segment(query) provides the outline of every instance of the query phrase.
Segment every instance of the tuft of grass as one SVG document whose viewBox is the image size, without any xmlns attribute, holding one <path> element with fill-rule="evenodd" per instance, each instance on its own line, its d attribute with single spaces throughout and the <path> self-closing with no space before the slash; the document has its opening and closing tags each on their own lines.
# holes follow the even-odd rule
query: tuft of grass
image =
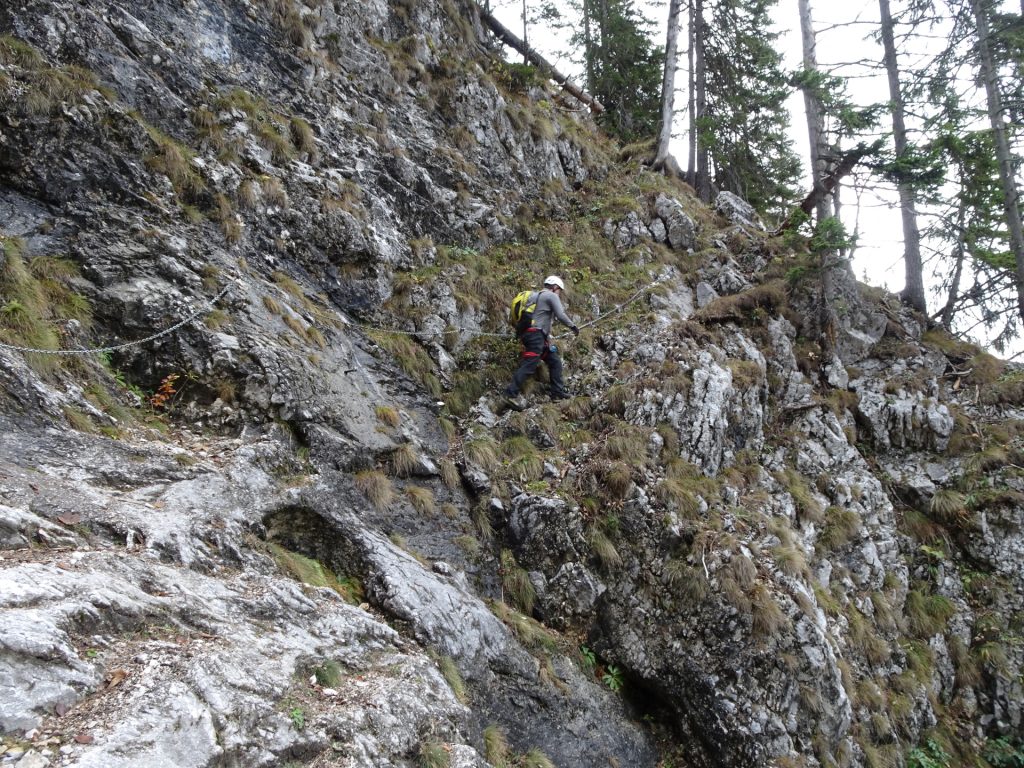
<svg viewBox="0 0 1024 768">
<path fill-rule="evenodd" d="M 410 477 L 420 464 L 420 456 L 414 444 L 410 443 L 403 443 L 396 448 L 390 455 L 390 464 L 393 474 L 399 477 Z"/>
<path fill-rule="evenodd" d="M 494 533 L 493 525 L 490 518 L 488 506 L 486 500 L 481 500 L 473 509 L 471 515 L 472 521 L 481 538 L 485 541 L 489 542 L 493 539 Z"/>
<path fill-rule="evenodd" d="M 442 480 L 446 486 L 451 489 L 459 488 L 461 481 L 460 476 L 455 462 L 449 458 L 442 458 L 439 463 L 439 469 Z"/>
<path fill-rule="evenodd" d="M 531 614 L 536 600 L 536 591 L 525 570 L 518 565 L 512 552 L 505 548 L 500 555 L 502 589 L 513 605 L 526 615 Z"/>
<path fill-rule="evenodd" d="M 340 578 L 332 571 L 316 560 L 292 551 L 274 543 L 267 543 L 268 552 L 280 568 L 296 580 L 314 587 L 324 587 L 332 589 L 350 604 L 360 604 L 364 598 L 363 586 L 356 578 Z"/>
<path fill-rule="evenodd" d="M 430 515 L 435 514 L 436 506 L 434 495 L 430 489 L 418 486 L 411 486 L 406 489 L 406 493 L 412 506 L 419 514 Z"/>
<path fill-rule="evenodd" d="M 587 531 L 587 542 L 598 558 L 603 568 L 609 570 L 622 565 L 622 558 L 615 545 L 599 525 L 591 525 Z"/>
<path fill-rule="evenodd" d="M 262 177 L 262 191 L 263 199 L 270 205 L 275 207 L 284 208 L 288 208 L 288 195 L 285 187 L 282 181 L 276 177 L 268 176 Z"/>
<path fill-rule="evenodd" d="M 832 552 L 848 543 L 859 533 L 861 526 L 860 516 L 852 509 L 830 506 L 825 513 L 823 526 L 816 543 L 816 551 L 820 554 Z"/>
<path fill-rule="evenodd" d="M 765 585 L 756 583 L 750 592 L 752 630 L 754 635 L 764 638 L 774 635 L 783 629 L 788 623 L 788 619 Z"/>
<path fill-rule="evenodd" d="M 935 491 L 929 503 L 929 512 L 935 518 L 945 523 L 954 523 L 961 522 L 968 514 L 966 507 L 967 503 L 966 497 L 960 492 L 950 489 L 941 488 Z"/>
<path fill-rule="evenodd" d="M 487 762 L 495 768 L 512 768 L 512 757 L 507 735 L 498 725 L 493 724 L 486 727 L 483 732 L 484 756 Z"/>
<path fill-rule="evenodd" d="M 501 444 L 500 451 L 507 460 L 507 467 L 510 474 L 523 482 L 535 481 L 542 477 L 544 469 L 544 459 L 528 437 L 520 435 L 509 438 Z"/>
<path fill-rule="evenodd" d="M 366 470 L 356 474 L 354 481 L 355 486 L 378 511 L 384 511 L 390 506 L 394 498 L 394 488 L 390 479 L 381 472 L 373 470 Z"/>
<path fill-rule="evenodd" d="M 309 155 L 311 159 L 317 158 L 317 147 L 315 135 L 312 128 L 308 122 L 301 118 L 297 117 L 292 117 L 289 124 L 291 139 L 296 149 Z"/>
<path fill-rule="evenodd" d="M 152 171 L 165 175 L 170 181 L 176 193 L 192 201 L 206 189 L 206 183 L 194 168 L 195 153 L 185 145 L 152 126 L 144 125 L 156 150 L 146 159 L 146 164 Z"/>
<path fill-rule="evenodd" d="M 270 296 L 263 296 L 262 301 L 267 310 L 276 315 L 281 315 L 283 312 L 283 308 L 280 303 Z"/>
<path fill-rule="evenodd" d="M 792 544 L 780 547 L 773 547 L 771 551 L 780 570 L 787 575 L 791 575 L 791 577 L 807 579 L 810 569 L 807 565 L 807 559 L 802 551 Z"/>
<path fill-rule="evenodd" d="M 520 764 L 523 768 L 555 768 L 554 764 L 544 752 L 537 748 L 533 748 L 521 757 Z"/>
<path fill-rule="evenodd" d="M 67 405 L 61 407 L 65 418 L 71 427 L 77 431 L 91 434 L 95 434 L 98 431 L 96 426 L 87 414 L 73 406 Z"/>
<path fill-rule="evenodd" d="M 442 743 L 435 741 L 428 741 L 421 744 L 418 755 L 418 765 L 422 768 L 447 768 L 450 766 L 451 756 L 449 752 Z"/>
<path fill-rule="evenodd" d="M 393 428 L 397 428 L 401 423 L 401 418 L 398 410 L 390 406 L 382 405 L 375 406 L 375 413 L 377 420 L 386 425 Z"/>
<path fill-rule="evenodd" d="M 456 698 L 461 704 L 466 704 L 468 700 L 468 695 L 465 683 L 454 660 L 449 656 L 443 656 L 438 663 L 439 668 L 442 674 Z"/>
<path fill-rule="evenodd" d="M 466 442 L 464 448 L 467 460 L 489 473 L 496 471 L 500 465 L 497 445 L 491 437 L 481 437 Z"/>
<path fill-rule="evenodd" d="M 628 465 L 620 461 L 616 461 L 606 465 L 601 473 L 603 478 L 605 488 L 613 500 L 621 500 L 626 498 L 633 486 L 632 473 Z"/>
<path fill-rule="evenodd" d="M 910 630 L 917 637 L 927 639 L 944 631 L 949 620 L 955 614 L 955 605 L 950 599 L 940 595 L 932 594 L 926 594 L 918 589 L 908 591 L 904 608 L 904 615 Z"/>
<path fill-rule="evenodd" d="M 822 505 L 817 499 L 806 480 L 794 470 L 788 469 L 776 474 L 776 478 L 790 494 L 793 499 L 799 518 L 804 521 L 816 522 L 821 520 L 823 511 Z"/>
<path fill-rule="evenodd" d="M 534 651 L 555 652 L 559 647 L 558 640 L 552 633 L 535 620 L 516 611 L 504 603 L 496 602 L 491 602 L 490 606 L 494 614 L 513 631 L 519 641 L 526 647 Z"/>
<path fill-rule="evenodd" d="M 674 593 L 684 601 L 686 606 L 695 607 L 706 598 L 709 591 L 709 585 L 706 577 L 702 569 L 690 565 L 681 559 L 673 558 L 666 562 L 664 569 L 665 574 Z"/>
<path fill-rule="evenodd" d="M 249 210 L 253 210 L 258 206 L 261 196 L 261 190 L 259 182 L 253 179 L 245 179 L 240 184 L 237 191 L 237 199 L 242 208 Z"/>
</svg>

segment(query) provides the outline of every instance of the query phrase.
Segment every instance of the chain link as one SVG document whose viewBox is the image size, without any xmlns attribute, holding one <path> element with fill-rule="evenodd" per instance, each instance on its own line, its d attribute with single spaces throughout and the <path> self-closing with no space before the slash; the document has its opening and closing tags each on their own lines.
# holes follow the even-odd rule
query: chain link
<svg viewBox="0 0 1024 768">
<path fill-rule="evenodd" d="M 84 355 L 108 353 L 146 344 L 150 342 L 173 333 L 194 320 L 208 310 L 201 309 L 173 325 L 147 337 L 129 342 L 96 348 L 58 349 L 43 349 L 11 345 L 0 342 L 0 348 L 17 352 L 50 355 Z M 222 290 L 210 301 L 211 307 L 229 291 L 230 285 Z"/>
</svg>

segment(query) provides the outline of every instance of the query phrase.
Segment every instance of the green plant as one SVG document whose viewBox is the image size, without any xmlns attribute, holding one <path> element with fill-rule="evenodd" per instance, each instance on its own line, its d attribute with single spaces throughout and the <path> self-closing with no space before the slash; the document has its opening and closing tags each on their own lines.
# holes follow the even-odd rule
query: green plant
<svg viewBox="0 0 1024 768">
<path fill-rule="evenodd" d="M 916 747 L 907 755 L 907 768 L 949 768 L 951 757 L 934 739 L 927 739 L 923 746 Z"/>
<path fill-rule="evenodd" d="M 306 723 L 305 711 L 300 706 L 293 706 L 288 711 L 288 716 L 294 728 L 299 731 L 304 730 Z"/>
<path fill-rule="evenodd" d="M 617 692 L 621 690 L 624 684 L 623 671 L 615 665 L 608 665 L 605 670 L 602 676 L 602 682 L 612 691 Z"/>
<path fill-rule="evenodd" d="M 418 761 L 420 768 L 447 768 L 450 764 L 451 756 L 444 744 L 436 741 L 428 741 L 421 744 L 418 757 Z"/>
<path fill-rule="evenodd" d="M 313 674 L 318 684 L 323 687 L 334 688 L 339 684 L 343 676 L 343 670 L 340 664 L 333 660 L 329 660 L 313 669 Z"/>
<path fill-rule="evenodd" d="M 983 758 L 994 768 L 1024 768 L 1024 738 L 1019 737 L 1014 740 L 1004 737 L 987 740 L 982 751 Z"/>
</svg>

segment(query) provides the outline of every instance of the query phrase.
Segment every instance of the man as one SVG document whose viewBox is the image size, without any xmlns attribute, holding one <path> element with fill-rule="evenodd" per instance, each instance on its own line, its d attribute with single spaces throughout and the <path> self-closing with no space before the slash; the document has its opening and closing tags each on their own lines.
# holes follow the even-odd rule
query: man
<svg viewBox="0 0 1024 768">
<path fill-rule="evenodd" d="M 519 336 L 523 347 L 522 360 L 504 394 L 506 404 L 517 410 L 524 410 L 527 405 L 519 393 L 526 379 L 533 375 L 542 360 L 547 363 L 550 381 L 550 395 L 552 400 L 562 400 L 568 397 L 562 374 L 562 361 L 556 346 L 548 344 L 553 320 L 556 319 L 578 336 L 580 330 L 565 313 L 560 298 L 565 289 L 561 277 L 551 275 L 544 280 L 543 289 L 539 292 L 530 324 Z"/>
</svg>

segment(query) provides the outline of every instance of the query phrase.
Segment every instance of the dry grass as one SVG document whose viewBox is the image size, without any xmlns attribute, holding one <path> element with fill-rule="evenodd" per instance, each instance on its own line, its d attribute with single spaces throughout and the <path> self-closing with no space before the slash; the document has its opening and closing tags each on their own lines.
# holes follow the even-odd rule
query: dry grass
<svg viewBox="0 0 1024 768">
<path fill-rule="evenodd" d="M 587 531 L 587 541 L 605 570 L 610 570 L 622 565 L 622 558 L 614 543 L 598 525 L 591 525 Z"/>
<path fill-rule="evenodd" d="M 454 489 L 460 487 L 461 479 L 457 467 L 454 461 L 449 458 L 442 458 L 439 463 L 439 470 L 443 483 L 449 488 Z"/>
<path fill-rule="evenodd" d="M 420 457 L 417 448 L 411 443 L 404 443 L 399 446 L 391 453 L 389 462 L 393 473 L 399 477 L 409 477 L 420 465 Z"/>
<path fill-rule="evenodd" d="M 354 481 L 355 486 L 377 510 L 384 511 L 390 506 L 394 498 L 394 488 L 390 479 L 380 471 L 366 470 L 356 474 Z"/>
<path fill-rule="evenodd" d="M 427 515 L 433 515 L 437 509 L 433 492 L 427 488 L 416 486 L 412 486 L 406 489 L 407 496 L 414 509 L 420 514 Z"/>
<path fill-rule="evenodd" d="M 375 406 L 375 413 L 377 420 L 386 425 L 393 428 L 397 428 L 401 423 L 401 418 L 398 410 L 390 406 L 382 405 Z"/>
<path fill-rule="evenodd" d="M 531 614 L 536 600 L 536 591 L 525 570 L 518 565 L 512 552 L 507 549 L 503 549 L 500 556 L 502 590 L 505 595 L 518 610 L 527 615 Z"/>
<path fill-rule="evenodd" d="M 483 730 L 484 756 L 488 763 L 495 768 L 512 768 L 512 755 L 508 739 L 504 731 L 497 725 L 491 725 Z"/>
<path fill-rule="evenodd" d="M 773 280 L 737 294 L 720 297 L 696 312 L 691 319 L 698 322 L 707 323 L 736 322 L 759 322 L 756 310 L 764 312 L 775 313 L 786 304 L 786 285 L 784 280 Z"/>
</svg>

